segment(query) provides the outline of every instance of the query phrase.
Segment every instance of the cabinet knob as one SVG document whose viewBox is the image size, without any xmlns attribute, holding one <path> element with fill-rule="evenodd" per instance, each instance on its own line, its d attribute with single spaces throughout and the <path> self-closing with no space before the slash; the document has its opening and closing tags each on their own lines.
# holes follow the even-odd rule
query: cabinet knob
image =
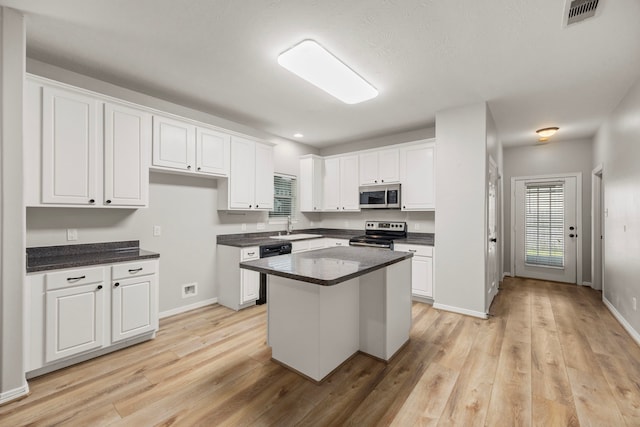
<svg viewBox="0 0 640 427">
<path fill-rule="evenodd" d="M 403 209 L 405 209 L 407 207 L 403 205 Z"/>
<path fill-rule="evenodd" d="M 90 199 L 89 202 L 91 204 L 95 203 L 95 199 Z"/>
<path fill-rule="evenodd" d="M 252 205 L 249 205 L 249 208 L 252 208 Z"/>
<path fill-rule="evenodd" d="M 191 169 L 191 165 L 188 165 L 187 168 L 189 171 Z"/>
<path fill-rule="evenodd" d="M 106 204 L 111 204 L 111 200 L 107 199 L 109 200 L 106 200 Z"/>
<path fill-rule="evenodd" d="M 374 180 L 374 183 L 377 183 L 377 180 Z"/>
<path fill-rule="evenodd" d="M 201 167 L 197 167 L 197 170 L 200 171 L 201 171 Z"/>
<path fill-rule="evenodd" d="M 102 285 L 98 285 L 97 288 L 97 290 L 100 290 L 104 287 Z"/>
<path fill-rule="evenodd" d="M 260 206 L 256 204 L 256 208 L 258 208 Z"/>
<path fill-rule="evenodd" d="M 341 208 L 338 207 L 335 209 L 339 210 Z"/>
<path fill-rule="evenodd" d="M 118 287 L 120 284 L 121 283 L 117 282 L 114 284 L 114 287 Z"/>
<path fill-rule="evenodd" d="M 384 180 L 381 180 L 382 183 L 384 183 Z"/>
</svg>

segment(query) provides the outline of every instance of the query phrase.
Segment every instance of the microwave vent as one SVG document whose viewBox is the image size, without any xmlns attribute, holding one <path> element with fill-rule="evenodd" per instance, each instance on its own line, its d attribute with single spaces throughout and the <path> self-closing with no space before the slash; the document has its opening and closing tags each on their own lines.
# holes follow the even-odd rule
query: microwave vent
<svg viewBox="0 0 640 427">
<path fill-rule="evenodd" d="M 596 16 L 599 11 L 598 7 L 602 0 L 566 0 L 563 18 L 563 23 L 565 27 L 578 23 L 592 17 Z"/>
</svg>

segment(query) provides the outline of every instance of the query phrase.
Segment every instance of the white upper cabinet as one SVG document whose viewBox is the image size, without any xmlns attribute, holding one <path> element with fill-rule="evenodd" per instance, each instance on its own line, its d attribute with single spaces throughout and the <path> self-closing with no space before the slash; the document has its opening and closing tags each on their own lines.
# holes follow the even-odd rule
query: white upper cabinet
<svg viewBox="0 0 640 427">
<path fill-rule="evenodd" d="M 400 148 L 400 167 L 402 188 L 401 195 L 401 201 L 402 209 L 407 211 L 412 210 L 435 210 L 435 143 L 424 143 Z"/>
<path fill-rule="evenodd" d="M 359 211 L 359 173 L 358 156 L 354 155 L 340 158 L 340 202 L 342 211 Z"/>
<path fill-rule="evenodd" d="M 324 203 L 323 209 L 326 211 L 359 211 L 359 186 L 358 155 L 351 155 L 324 159 L 324 177 L 323 181 Z"/>
<path fill-rule="evenodd" d="M 105 103 L 104 114 L 104 203 L 113 206 L 147 206 L 149 181 L 148 172 L 149 158 L 149 151 L 151 144 L 151 114 L 135 109 L 117 104 Z"/>
<path fill-rule="evenodd" d="M 193 174 L 208 175 L 215 177 L 227 177 L 230 169 L 230 135 L 226 133 L 202 126 L 197 126 L 188 122 L 162 116 L 154 115 L 153 154 L 153 167 L 157 170 L 189 175 Z"/>
<path fill-rule="evenodd" d="M 207 128 L 198 127 L 196 133 L 196 171 L 198 172 L 221 176 L 228 176 L 230 165 L 230 135 Z"/>
<path fill-rule="evenodd" d="M 223 184 L 219 186 L 218 196 L 219 210 L 271 210 L 273 206 L 273 146 L 244 138 L 233 136 L 231 140 L 231 166 L 228 180 Z"/>
<path fill-rule="evenodd" d="M 51 204 L 69 204 L 92 205 L 100 203 L 102 194 L 98 182 L 100 174 L 99 149 L 101 142 L 98 138 L 99 101 L 86 95 L 62 89 L 44 86 L 42 92 L 42 203 Z M 38 108 L 38 105 L 27 105 L 27 108 Z"/>
<path fill-rule="evenodd" d="M 151 116 L 146 112 L 118 104 L 104 101 L 79 91 L 43 85 L 39 86 L 29 82 L 25 98 L 27 122 L 41 128 L 42 145 L 41 149 L 42 167 L 41 171 L 34 170 L 36 159 L 40 158 L 38 143 L 40 135 L 30 132 L 25 132 L 25 150 L 30 158 L 26 160 L 28 173 L 37 176 L 40 172 L 40 180 L 31 176 L 25 178 L 25 201 L 28 206 L 46 205 L 114 207 L 143 207 L 148 205 L 148 159 L 151 140 Z M 40 89 L 42 94 L 42 117 L 38 120 Z M 41 198 L 36 194 L 41 187 Z"/>
<path fill-rule="evenodd" d="M 359 155 L 359 181 L 360 185 L 372 185 L 388 183 L 396 183 L 400 181 L 399 170 L 399 149 L 387 149 L 363 153 Z"/>
<path fill-rule="evenodd" d="M 299 188 L 298 192 L 301 212 L 317 212 L 322 211 L 323 199 L 323 158 L 313 155 L 308 155 L 300 159 Z"/>
<path fill-rule="evenodd" d="M 192 124 L 169 118 L 155 115 L 153 118 L 153 165 L 185 171 L 192 171 L 195 167 L 195 147 L 196 127 Z"/>
</svg>

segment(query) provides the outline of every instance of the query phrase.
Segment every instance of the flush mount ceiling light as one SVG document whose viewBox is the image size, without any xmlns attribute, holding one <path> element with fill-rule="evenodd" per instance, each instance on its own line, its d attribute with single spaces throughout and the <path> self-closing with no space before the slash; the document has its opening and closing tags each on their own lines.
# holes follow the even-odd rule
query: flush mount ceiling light
<svg viewBox="0 0 640 427">
<path fill-rule="evenodd" d="M 546 141 L 558 131 L 560 129 L 557 127 L 549 127 L 547 128 L 540 129 L 535 131 L 540 136 L 539 141 L 543 142 Z"/>
<path fill-rule="evenodd" d="M 378 91 L 344 63 L 313 40 L 307 39 L 299 43 L 278 56 L 278 63 L 288 70 L 347 104 L 356 104 L 373 98 L 378 95 Z"/>
</svg>

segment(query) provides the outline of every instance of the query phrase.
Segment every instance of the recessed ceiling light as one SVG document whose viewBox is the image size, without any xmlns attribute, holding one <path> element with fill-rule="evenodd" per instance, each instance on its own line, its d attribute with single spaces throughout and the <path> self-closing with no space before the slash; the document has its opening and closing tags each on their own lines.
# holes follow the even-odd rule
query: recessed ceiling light
<svg viewBox="0 0 640 427">
<path fill-rule="evenodd" d="M 546 141 L 558 131 L 560 129 L 557 127 L 549 127 L 547 128 L 540 129 L 535 131 L 540 136 L 539 141 L 543 142 Z"/>
<path fill-rule="evenodd" d="M 304 137 L 304 135 L 300 133 L 295 133 L 293 136 L 296 138 L 300 138 Z"/>
<path fill-rule="evenodd" d="M 350 104 L 356 104 L 373 98 L 378 95 L 378 91 L 344 63 L 313 40 L 306 39 L 279 55 L 278 62 L 283 67 L 345 103 Z"/>
</svg>

